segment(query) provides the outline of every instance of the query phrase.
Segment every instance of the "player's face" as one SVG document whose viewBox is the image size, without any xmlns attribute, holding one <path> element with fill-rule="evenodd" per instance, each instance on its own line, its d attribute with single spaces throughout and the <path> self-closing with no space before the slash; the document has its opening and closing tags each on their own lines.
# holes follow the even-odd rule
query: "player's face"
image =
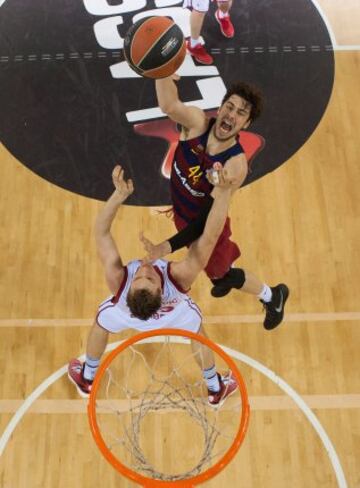
<svg viewBox="0 0 360 488">
<path fill-rule="evenodd" d="M 138 269 L 135 274 L 130 288 L 133 291 L 140 289 L 145 289 L 154 294 L 161 290 L 161 281 L 160 277 L 151 264 L 147 263 L 143 263 Z"/>
<path fill-rule="evenodd" d="M 227 99 L 225 103 L 220 107 L 214 128 L 214 134 L 217 139 L 221 141 L 225 141 L 236 136 L 240 130 L 248 127 L 250 123 L 249 119 L 251 108 L 251 104 L 239 96 L 237 95 L 233 95 Z"/>
</svg>

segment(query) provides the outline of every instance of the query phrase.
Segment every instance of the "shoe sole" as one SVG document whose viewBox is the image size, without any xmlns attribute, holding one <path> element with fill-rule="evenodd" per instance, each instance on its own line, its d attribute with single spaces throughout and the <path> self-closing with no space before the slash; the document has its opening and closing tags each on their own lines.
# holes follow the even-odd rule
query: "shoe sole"
<svg viewBox="0 0 360 488">
<path fill-rule="evenodd" d="M 196 57 L 197 56 L 192 53 L 187 49 L 188 54 L 189 54 L 199 63 L 205 65 L 212 65 L 214 61 L 212 58 L 212 61 L 207 63 L 207 62 L 202 61 Z"/>
<path fill-rule="evenodd" d="M 83 399 L 87 399 L 88 400 L 90 396 L 90 394 L 87 394 L 81 390 L 77 383 L 75 381 L 70 375 L 69 372 L 67 374 L 70 381 L 73 383 L 77 390 L 79 394 Z"/>
<path fill-rule="evenodd" d="M 217 404 L 212 404 L 208 402 L 208 404 L 212 409 L 216 410 L 222 406 L 227 399 L 231 396 L 237 391 L 238 391 L 239 387 L 237 384 L 237 388 L 236 388 L 224 398 Z"/>
<path fill-rule="evenodd" d="M 213 292 L 213 287 L 211 290 L 211 294 L 213 297 L 220 298 L 225 296 L 229 294 L 232 289 L 232 288 L 236 288 L 234 287 L 232 287 L 227 290 L 223 292 Z"/>
<path fill-rule="evenodd" d="M 229 39 L 229 38 L 233 38 L 235 34 L 235 31 L 234 34 L 231 36 L 229 36 L 224 33 L 222 29 L 221 24 L 219 20 L 215 14 L 215 18 L 220 27 L 220 30 L 223 36 Z"/>
</svg>

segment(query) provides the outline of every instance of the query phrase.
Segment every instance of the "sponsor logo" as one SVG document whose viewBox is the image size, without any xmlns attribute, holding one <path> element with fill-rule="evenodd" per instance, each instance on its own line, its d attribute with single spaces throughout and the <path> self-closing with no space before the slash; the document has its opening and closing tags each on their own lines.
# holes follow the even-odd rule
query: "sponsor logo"
<svg viewBox="0 0 360 488">
<path fill-rule="evenodd" d="M 176 173 L 183 186 L 187 189 L 186 190 L 190 192 L 193 196 L 198 197 L 204 197 L 205 195 L 205 193 L 203 192 L 199 192 L 193 189 L 189 184 L 186 177 L 182 175 L 181 170 L 179 169 L 177 164 L 176 161 L 174 161 L 173 166 Z"/>
<path fill-rule="evenodd" d="M 178 39 L 174 38 L 172 38 L 162 47 L 161 51 L 161 55 L 164 57 L 168 56 L 169 53 L 175 49 L 179 42 Z"/>
</svg>

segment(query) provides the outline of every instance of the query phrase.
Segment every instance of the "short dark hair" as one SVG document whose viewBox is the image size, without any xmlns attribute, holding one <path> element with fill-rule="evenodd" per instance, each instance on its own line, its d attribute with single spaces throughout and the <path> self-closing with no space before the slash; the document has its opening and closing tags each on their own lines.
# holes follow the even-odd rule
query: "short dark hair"
<svg viewBox="0 0 360 488">
<path fill-rule="evenodd" d="M 127 297 L 127 304 L 133 316 L 137 317 L 141 320 L 147 320 L 160 308 L 161 304 L 161 289 L 155 294 L 146 289 L 139 289 L 134 291 L 129 290 Z"/>
<path fill-rule="evenodd" d="M 256 87 L 251 85 L 244 82 L 236 82 L 231 85 L 228 89 L 222 101 L 222 105 L 233 95 L 237 95 L 242 98 L 250 104 L 251 108 L 250 112 L 249 119 L 252 122 L 260 116 L 262 112 L 263 108 L 263 96 L 261 91 Z"/>
</svg>

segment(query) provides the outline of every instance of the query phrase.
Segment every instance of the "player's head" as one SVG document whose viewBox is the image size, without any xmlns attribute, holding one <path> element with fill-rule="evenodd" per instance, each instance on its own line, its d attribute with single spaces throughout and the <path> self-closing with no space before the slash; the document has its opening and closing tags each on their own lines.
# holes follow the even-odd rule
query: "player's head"
<svg viewBox="0 0 360 488">
<path fill-rule="evenodd" d="M 127 304 L 132 314 L 136 317 L 142 320 L 147 320 L 160 308 L 161 304 L 162 289 L 161 284 L 161 280 L 159 275 L 151 264 L 142 263 L 134 275 L 127 297 Z"/>
<path fill-rule="evenodd" d="M 227 140 L 237 135 L 240 130 L 248 128 L 251 122 L 252 122 L 261 115 L 263 104 L 263 100 L 261 92 L 254 87 L 246 83 L 240 82 L 231 85 L 224 96 L 222 103 L 219 109 L 217 119 L 214 128 L 215 137 L 220 140 Z"/>
</svg>

